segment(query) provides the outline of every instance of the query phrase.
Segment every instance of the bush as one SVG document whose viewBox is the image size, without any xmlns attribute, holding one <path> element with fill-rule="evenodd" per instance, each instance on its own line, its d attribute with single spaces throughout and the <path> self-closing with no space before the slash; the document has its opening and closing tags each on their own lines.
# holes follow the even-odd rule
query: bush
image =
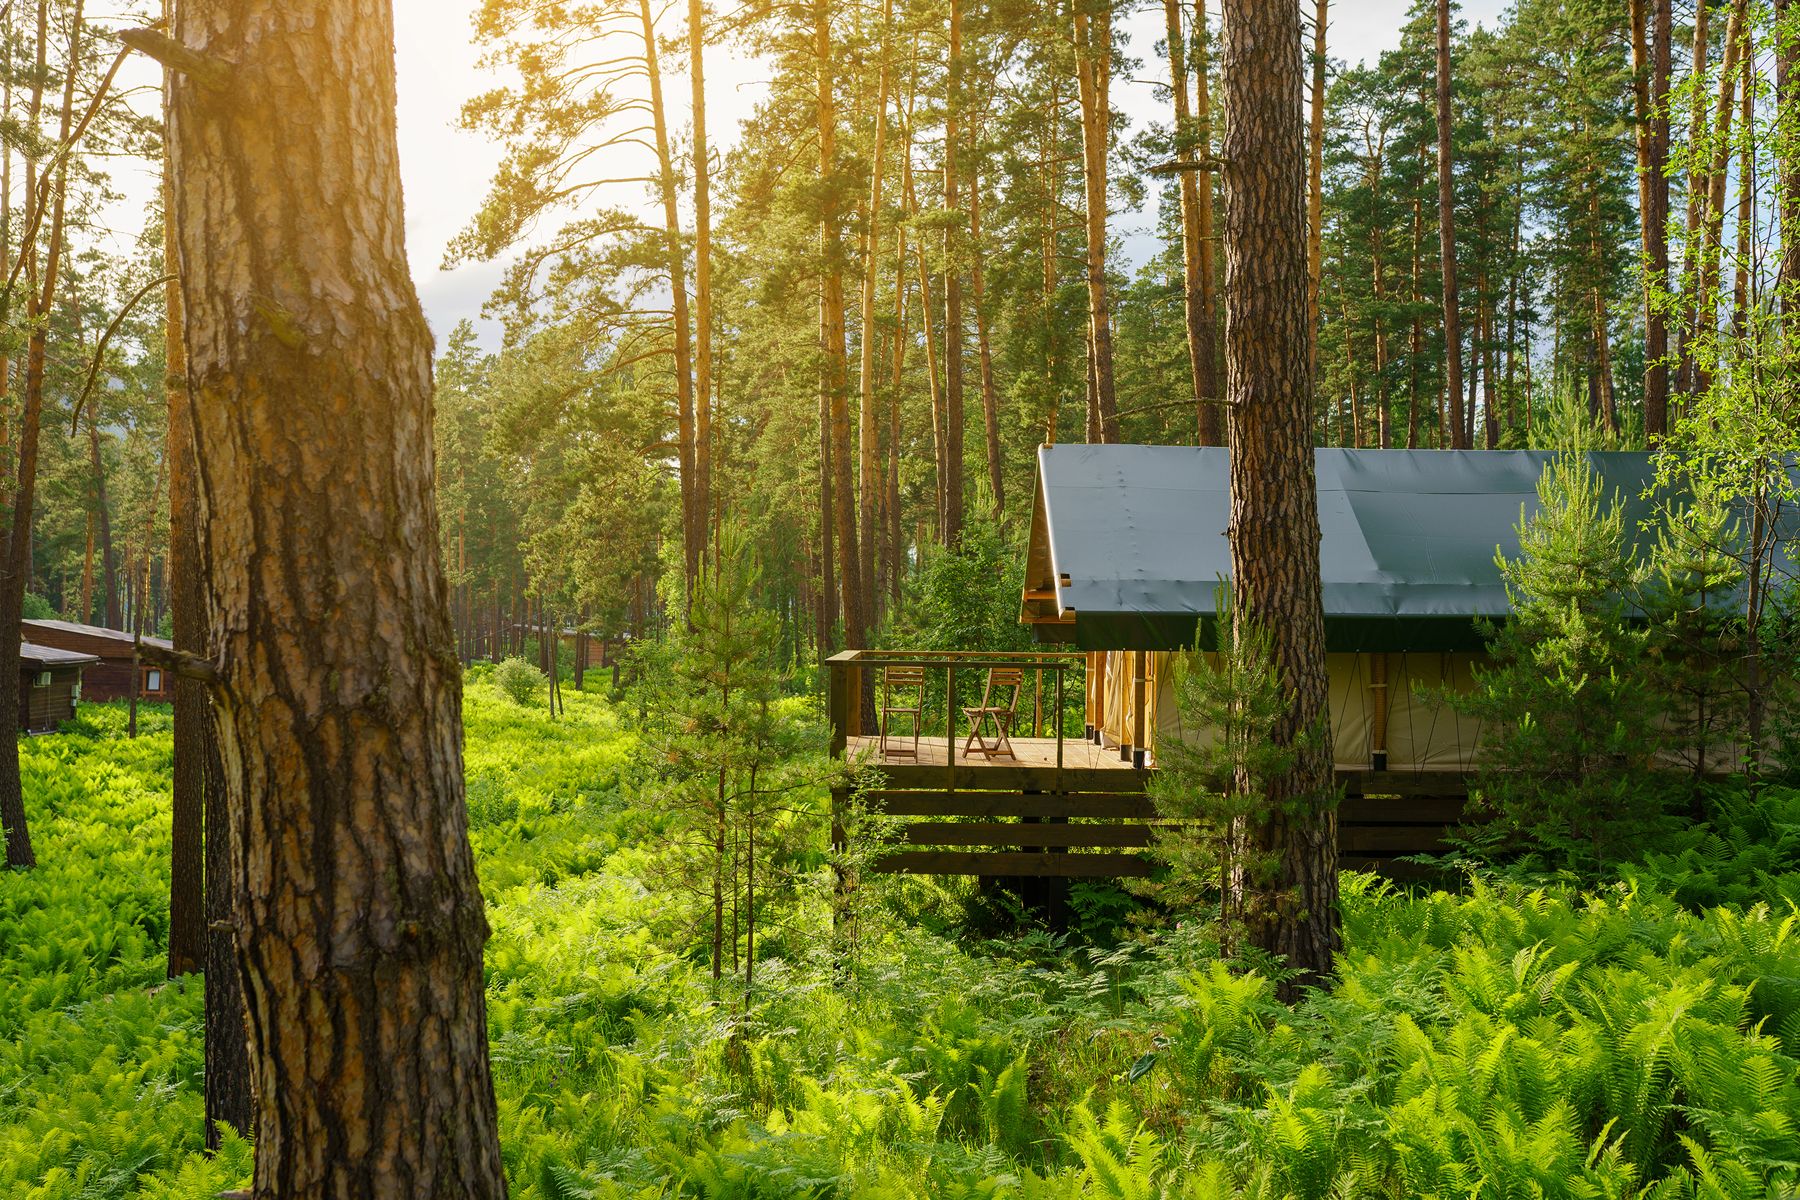
<svg viewBox="0 0 1800 1200">
<path fill-rule="evenodd" d="M 492 679 L 502 692 L 519 705 L 526 705 L 534 700 L 546 683 L 545 675 L 531 663 L 521 657 L 511 657 L 501 662 L 492 673 Z"/>
<path fill-rule="evenodd" d="M 1564 454 L 1548 466 L 1539 485 L 1539 511 L 1520 525 L 1521 557 L 1498 560 L 1515 613 L 1491 638 L 1492 668 L 1477 670 L 1474 692 L 1446 697 L 1460 711 L 1483 719 L 1485 745 L 1473 806 L 1492 820 L 1465 832 L 1467 845 L 1486 856 L 1522 856 L 1540 867 L 1599 874 L 1664 828 L 1668 781 L 1653 768 L 1663 743 L 1658 720 L 1670 709 L 1647 651 L 1648 631 L 1631 616 L 1628 600 L 1644 577 L 1630 553 L 1622 510 L 1583 455 Z"/>
</svg>

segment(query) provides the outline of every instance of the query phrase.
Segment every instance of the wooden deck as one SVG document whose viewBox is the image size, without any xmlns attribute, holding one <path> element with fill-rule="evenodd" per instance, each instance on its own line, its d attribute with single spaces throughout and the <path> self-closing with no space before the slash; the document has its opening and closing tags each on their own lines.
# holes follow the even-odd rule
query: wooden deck
<svg viewBox="0 0 1800 1200">
<path fill-rule="evenodd" d="M 953 744 L 943 730 L 919 739 L 917 755 L 891 753 L 894 746 L 913 747 L 912 739 L 891 738 L 886 755 L 849 700 L 858 690 L 852 674 L 862 653 L 853 652 L 833 660 L 834 747 L 847 763 L 879 773 L 864 796 L 882 815 L 905 820 L 896 831 L 900 845 L 873 864 L 881 872 L 998 877 L 1121 877 L 1149 875 L 1154 865 L 1141 851 L 1151 845 L 1158 816 L 1146 790 L 1153 773 L 1081 737 L 1014 738 L 1012 758 L 965 752 L 966 728 Z M 1345 798 L 1338 814 L 1343 866 L 1408 874 L 1404 856 L 1440 849 L 1445 828 L 1461 819 L 1467 779 L 1458 772 L 1374 771 L 1352 764 L 1337 768 Z"/>
</svg>

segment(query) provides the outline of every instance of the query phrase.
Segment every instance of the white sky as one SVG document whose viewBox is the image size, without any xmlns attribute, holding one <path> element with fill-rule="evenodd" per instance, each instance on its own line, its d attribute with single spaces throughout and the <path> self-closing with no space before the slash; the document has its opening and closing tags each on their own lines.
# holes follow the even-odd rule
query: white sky
<svg viewBox="0 0 1800 1200">
<path fill-rule="evenodd" d="M 462 102 L 500 81 L 477 68 L 478 51 L 470 44 L 471 16 L 478 0 L 394 0 L 397 46 L 400 148 L 406 188 L 409 258 L 424 307 L 440 342 L 461 318 L 475 319 L 503 269 L 500 264 L 476 264 L 451 272 L 439 270 L 446 245 L 471 217 L 484 194 L 499 156 L 497 148 L 457 127 Z M 1334 0 L 1327 49 L 1333 60 L 1365 61 L 1396 44 L 1409 0 Z M 736 129 L 760 97 L 763 72 L 755 61 L 722 46 L 708 51 L 709 124 L 715 145 L 722 151 L 736 141 Z M 1137 123 L 1163 116 L 1163 102 L 1155 97 L 1153 80 L 1166 77 L 1166 67 L 1153 48 L 1164 27 L 1161 5 L 1138 3 L 1124 25 L 1131 38 L 1127 51 L 1144 61 L 1132 78 L 1115 80 L 1115 104 Z M 118 181 L 130 196 L 128 207 L 140 210 L 155 188 L 154 167 L 121 172 Z M 664 81 L 675 129 L 685 128 L 687 84 L 680 74 L 668 74 Z M 1463 18 L 1472 23 L 1493 23 L 1511 0 L 1461 0 Z M 1153 223 L 1154 212 L 1120 215 L 1115 228 L 1128 241 L 1143 235 Z M 126 211 L 115 222 L 119 233 L 130 238 L 140 226 Z M 139 65 L 142 81 L 154 85 L 155 76 Z M 678 70 L 673 60 L 664 69 Z"/>
</svg>

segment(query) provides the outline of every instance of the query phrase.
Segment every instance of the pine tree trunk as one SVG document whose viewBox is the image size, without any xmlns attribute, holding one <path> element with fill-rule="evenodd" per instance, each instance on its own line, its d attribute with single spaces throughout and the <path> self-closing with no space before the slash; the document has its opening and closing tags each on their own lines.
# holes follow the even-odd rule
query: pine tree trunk
<svg viewBox="0 0 1800 1200">
<path fill-rule="evenodd" d="M 1234 624 L 1266 630 L 1289 705 L 1273 732 L 1276 744 L 1297 747 L 1290 769 L 1265 779 L 1262 817 L 1253 823 L 1246 920 L 1250 944 L 1281 957 L 1297 976 L 1279 989 L 1288 1001 L 1329 974 L 1338 945 L 1337 849 L 1319 554 L 1320 533 L 1312 440 L 1311 330 L 1308 323 L 1304 129 L 1298 104 L 1304 67 L 1297 5 L 1225 0 L 1224 102 L 1229 118 L 1224 143 L 1228 314 L 1226 348 L 1231 441 L 1231 544 Z"/>
<path fill-rule="evenodd" d="M 694 473 L 693 504 L 698 525 L 696 532 L 703 554 L 715 516 L 713 435 L 712 274 L 712 229 L 710 199 L 710 149 L 707 131 L 704 56 L 704 0 L 688 0 L 688 25 L 693 153 L 695 233 L 694 352 L 694 443 L 692 452 Z"/>
<path fill-rule="evenodd" d="M 1315 375 L 1317 336 L 1320 319 L 1320 293 L 1322 277 L 1323 173 L 1327 74 L 1327 40 L 1330 0 L 1315 0 L 1312 46 L 1310 60 L 1311 75 L 1309 92 L 1308 253 L 1308 318 L 1314 333 Z"/>
<path fill-rule="evenodd" d="M 950 473 L 943 392 L 940 382 L 937 347 L 932 317 L 933 303 L 925 245 L 922 237 L 916 247 L 916 253 L 920 292 L 920 309 L 927 363 L 927 372 L 933 445 L 935 510 L 933 520 L 933 533 L 941 541 L 944 527 L 948 478 Z M 916 199 L 908 206 L 913 213 L 917 213 Z"/>
<path fill-rule="evenodd" d="M 1756 67 L 1754 54 L 1746 54 L 1741 57 L 1742 81 L 1739 89 L 1742 130 L 1737 177 L 1738 201 L 1735 226 L 1736 238 L 1736 264 L 1733 293 L 1732 336 L 1741 340 L 1749 334 L 1751 240 L 1757 182 L 1753 140 L 1755 111 Z"/>
<path fill-rule="evenodd" d="M 0 650 L 0 704 L 0 829 L 4 830 L 7 866 L 24 869 L 37 865 L 24 806 L 18 739 L 21 693 L 11 682 L 18 679 L 21 653 L 23 600 L 32 572 L 32 528 L 47 359 L 47 317 L 56 294 L 62 262 L 68 156 L 59 156 L 49 182 L 51 213 L 41 271 L 36 243 L 24 247 L 29 337 L 11 516 L 0 552 Z M 82 27 L 82 5 L 77 0 L 64 86 L 58 146 L 66 145 L 70 134 Z M 36 129 L 45 74 L 49 21 L 45 3 L 39 2 L 36 64 L 30 127 Z M 27 229 L 38 227 L 44 195 L 38 187 L 37 160 L 26 160 Z"/>
<path fill-rule="evenodd" d="M 696 428 L 691 323 L 686 282 L 685 255 L 680 231 L 678 186 L 668 135 L 658 48 L 650 0 L 638 0 L 653 130 L 658 163 L 658 184 L 664 212 L 663 234 L 672 306 L 675 378 L 677 394 L 678 450 L 686 590 L 689 601 L 698 578 L 705 539 L 706 520 L 699 506 L 696 466 Z"/>
<path fill-rule="evenodd" d="M 1700 262 L 1690 306 L 1692 336 L 1703 338 L 1715 333 L 1716 313 L 1715 302 L 1722 272 L 1723 228 L 1730 163 L 1731 137 L 1739 63 L 1747 38 L 1747 0 L 1735 0 L 1729 16 L 1720 66 L 1720 80 L 1712 127 L 1712 150 L 1700 239 Z M 1689 382 L 1694 393 L 1704 392 L 1711 386 L 1710 374 L 1694 363 Z"/>
<path fill-rule="evenodd" d="M 1630 0 L 1630 16 L 1640 221 L 1645 266 L 1644 307 L 1646 368 L 1643 407 L 1646 436 L 1652 444 L 1666 434 L 1669 390 L 1668 335 L 1665 317 L 1656 297 L 1668 286 L 1669 253 L 1667 229 L 1669 187 L 1665 172 L 1669 149 L 1669 97 L 1671 68 L 1672 0 Z M 1654 6 L 1654 18 L 1647 13 L 1647 7 Z"/>
<path fill-rule="evenodd" d="M 821 228 L 824 273 L 821 281 L 824 384 L 828 402 L 831 437 L 832 488 L 836 503 L 833 517 L 846 648 L 865 649 L 867 642 L 866 607 L 856 529 L 857 507 L 854 470 L 855 458 L 848 407 L 847 328 L 843 281 L 844 261 L 840 224 L 835 200 L 827 200 Z M 838 169 L 836 150 L 835 65 L 826 0 L 817 0 L 814 7 L 814 35 L 818 69 L 817 119 L 821 181 L 832 181 Z"/>
<path fill-rule="evenodd" d="M 1419 449 L 1421 372 L 1423 351 L 1423 318 L 1421 308 L 1421 291 L 1423 220 L 1422 200 L 1415 195 L 1411 231 L 1411 262 L 1409 300 L 1412 313 L 1408 357 L 1409 383 L 1407 449 Z"/>
<path fill-rule="evenodd" d="M 971 282 L 975 321 L 989 484 L 993 501 L 992 515 L 997 521 L 1005 515 L 1006 501 L 998 400 L 989 327 L 984 261 L 986 253 L 981 224 L 981 181 L 979 169 L 972 164 L 970 175 L 970 204 Z"/>
<path fill-rule="evenodd" d="M 1375 311 L 1372 315 L 1375 362 L 1375 392 L 1373 400 L 1376 407 L 1378 447 L 1386 450 L 1392 446 L 1391 419 L 1386 388 L 1386 371 L 1388 360 L 1387 336 L 1382 323 L 1382 315 L 1386 302 L 1383 237 L 1380 220 L 1370 222 L 1370 243 L 1372 290 Z M 1386 133 L 1384 129 L 1381 142 L 1369 145 L 1370 165 L 1367 179 L 1370 190 L 1372 210 L 1378 212 L 1380 207 L 1380 182 L 1384 158 Z"/>
<path fill-rule="evenodd" d="M 1111 7 L 1097 6 L 1090 12 L 1091 0 L 1077 0 L 1074 14 L 1076 67 L 1081 118 L 1087 247 L 1085 257 L 1087 277 L 1090 390 L 1090 440 L 1117 444 L 1120 434 L 1114 383 L 1113 342 L 1106 268 L 1108 225 L 1108 157 L 1110 145 L 1109 89 L 1112 41 Z"/>
<path fill-rule="evenodd" d="M 890 603 L 896 608 L 900 606 L 905 569 L 899 470 L 902 441 L 902 403 L 905 355 L 910 336 L 906 316 L 906 298 L 908 269 L 907 226 L 902 221 L 895 230 L 896 249 L 894 263 L 894 321 L 895 329 L 891 383 L 888 405 L 889 428 L 886 487 L 887 542 L 889 559 L 888 582 Z M 909 200 L 912 194 L 911 169 L 913 100 L 916 94 L 916 75 L 909 87 L 902 146 L 902 193 Z"/>
<path fill-rule="evenodd" d="M 871 619 L 880 594 L 876 581 L 878 562 L 878 500 L 885 490 L 878 480 L 880 406 L 876 381 L 877 336 L 876 297 L 880 265 L 881 225 L 890 76 L 889 50 L 893 27 L 893 0 L 884 0 L 882 43 L 874 121 L 874 142 L 870 168 L 870 194 L 864 238 L 864 254 L 860 312 L 859 465 L 860 494 L 858 543 L 861 554 L 861 571 L 870 603 Z"/>
<path fill-rule="evenodd" d="M 1176 159 L 1182 166 L 1178 179 L 1183 258 L 1183 299 L 1191 378 L 1195 396 L 1197 425 L 1202 422 L 1210 399 L 1202 389 L 1201 277 L 1198 185 L 1191 168 L 1194 138 L 1186 57 L 1186 36 L 1182 26 L 1180 0 L 1163 0 L 1175 123 L 1174 128 Z"/>
<path fill-rule="evenodd" d="M 176 236 L 180 254 L 212 658 L 210 666 L 229 806 L 235 814 L 236 948 L 249 1021 L 256 1112 L 255 1197 L 493 1198 L 506 1195 L 487 1049 L 481 950 L 488 931 L 468 838 L 462 771 L 460 694 L 435 509 L 430 336 L 407 270 L 396 135 L 392 8 L 387 0 L 323 0 L 304 6 L 249 6 L 230 0 L 182 0 L 173 39 L 208 71 L 176 76 L 170 130 Z"/>
<path fill-rule="evenodd" d="M 1202 368 L 1199 386 L 1209 402 L 1201 406 L 1198 442 L 1202 445 L 1221 445 L 1224 441 L 1224 418 L 1220 380 L 1220 350 L 1214 217 L 1214 172 L 1208 167 L 1197 172 L 1199 270 L 1201 285 L 1201 346 L 1198 356 Z M 1210 86 L 1210 36 L 1207 0 L 1194 0 L 1196 105 L 1197 152 L 1203 162 L 1211 159 L 1213 143 Z"/>
<path fill-rule="evenodd" d="M 1795 288 L 1800 285 L 1800 144 L 1800 94 L 1800 28 L 1796 28 L 1794 0 L 1776 0 L 1775 68 L 1777 112 L 1787 115 L 1777 131 L 1778 227 L 1782 243 L 1777 279 L 1777 306 L 1783 322 L 1782 336 L 1791 348 L 1795 333 L 1790 323 L 1795 309 Z M 1669 0 L 1659 0 L 1665 6 Z"/>
<path fill-rule="evenodd" d="M 1043 347 L 1044 371 L 1048 391 L 1044 441 L 1048 445 L 1057 445 L 1060 408 L 1057 383 L 1057 370 L 1061 361 L 1056 304 L 1059 274 L 1058 265 L 1058 248 L 1060 197 L 1053 157 L 1054 141 L 1053 115 L 1060 112 L 1060 93 L 1053 76 L 1041 130 L 1037 167 L 1042 217 L 1039 249 L 1040 253 L 1039 338 Z"/>
<path fill-rule="evenodd" d="M 78 621 L 82 623 L 91 623 L 93 614 L 93 597 L 95 538 L 95 514 L 93 508 L 93 498 L 90 492 L 89 507 L 85 520 L 85 544 L 81 588 L 81 597 Z"/>
<path fill-rule="evenodd" d="M 205 952 L 205 758 L 209 751 L 210 701 L 204 684 L 176 676 L 173 685 L 172 843 L 169 972 L 171 978 L 202 969 Z M 174 643 L 180 651 L 207 656 L 204 620 L 205 592 L 200 573 L 197 500 L 191 412 L 186 393 L 186 358 L 182 335 L 181 284 L 172 274 L 166 288 L 165 348 L 167 428 L 165 448 L 170 490 L 169 567 Z M 165 222 L 165 261 L 171 265 L 179 261 L 172 223 Z M 163 191 L 165 212 L 172 211 L 172 185 L 165 152 Z M 167 23 L 170 4 L 165 0 L 163 17 Z"/>
<path fill-rule="evenodd" d="M 1445 391 L 1449 400 L 1448 420 L 1454 448 L 1468 449 L 1463 416 L 1461 329 L 1456 254 L 1452 91 L 1450 41 L 1450 0 L 1436 0 L 1436 27 L 1437 49 L 1436 93 L 1440 251 L 1445 349 Z"/>
<path fill-rule="evenodd" d="M 948 221 L 944 227 L 944 400 L 945 450 L 944 508 L 940 535 L 946 548 L 960 546 L 964 513 L 964 318 L 962 308 L 962 264 L 965 248 L 964 231 Z M 948 0 L 948 53 L 943 165 L 945 212 L 960 218 L 958 160 L 962 98 L 963 57 L 961 0 Z"/>
<path fill-rule="evenodd" d="M 93 471 L 96 497 L 96 522 L 100 548 L 101 582 L 104 593 L 104 619 L 107 629 L 122 629 L 123 623 L 117 579 L 117 557 L 111 534 L 111 522 L 106 473 L 96 420 L 90 412 L 89 427 L 90 464 Z"/>
</svg>

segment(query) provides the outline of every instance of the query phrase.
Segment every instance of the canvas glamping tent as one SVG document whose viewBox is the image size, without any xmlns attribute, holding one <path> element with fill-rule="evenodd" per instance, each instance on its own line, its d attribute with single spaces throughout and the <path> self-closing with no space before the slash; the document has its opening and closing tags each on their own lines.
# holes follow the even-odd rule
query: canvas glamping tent
<svg viewBox="0 0 1800 1200">
<path fill-rule="evenodd" d="M 1517 555 L 1520 514 L 1536 510 L 1538 484 L 1549 452 L 1316 450 L 1322 570 L 1334 743 L 1341 770 L 1466 771 L 1474 765 L 1480 726 L 1420 694 L 1420 689 L 1468 688 L 1472 669 L 1484 656 L 1478 621 L 1507 616 L 1509 605 L 1495 555 Z M 1229 577 L 1229 460 L 1226 448 L 1065 444 L 1041 449 L 1022 618 L 1040 639 L 1089 651 L 1088 720 L 1092 737 L 1141 761 L 1153 755 L 1157 738 L 1179 734 L 1170 667 L 1174 652 L 1209 643 L 1219 590 Z M 1595 453 L 1588 458 L 1625 505 L 1629 530 L 1652 511 L 1644 494 L 1654 475 L 1648 454 Z"/>
</svg>

